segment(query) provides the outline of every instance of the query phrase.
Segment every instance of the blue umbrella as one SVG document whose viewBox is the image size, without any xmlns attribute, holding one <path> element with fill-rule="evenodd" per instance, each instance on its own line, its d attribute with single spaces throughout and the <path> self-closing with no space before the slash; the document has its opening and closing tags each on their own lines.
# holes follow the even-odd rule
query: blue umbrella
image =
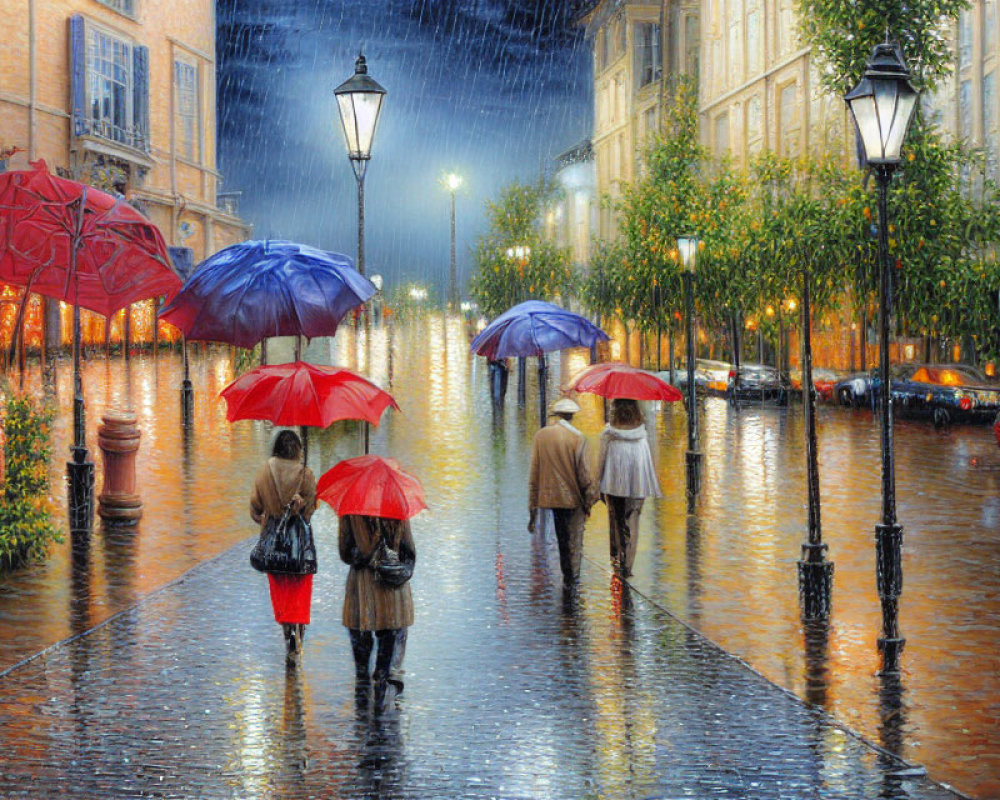
<svg viewBox="0 0 1000 800">
<path fill-rule="evenodd" d="M 349 257 L 293 242 L 278 240 L 249 240 L 225 248 L 202 262 L 172 302 L 160 311 L 160 317 L 179 328 L 187 339 L 218 341 L 249 349 L 269 336 L 332 336 L 345 315 L 375 295 L 375 286 L 356 271 Z"/>
<path fill-rule="evenodd" d="M 493 359 L 510 357 L 543 356 L 545 352 L 575 347 L 591 347 L 599 341 L 605 341 L 610 338 L 603 330 L 581 315 L 561 308 L 551 303 L 539 301 L 525 301 L 509 309 L 492 321 L 471 343 L 472 352 Z"/>
<path fill-rule="evenodd" d="M 492 321 L 472 342 L 471 351 L 490 359 L 535 356 L 539 359 L 539 421 L 544 426 L 546 415 L 545 383 L 546 379 L 545 352 L 575 347 L 592 347 L 599 341 L 606 341 L 610 338 L 603 330 L 581 315 L 561 308 L 551 303 L 540 301 L 526 301 L 512 307 Z"/>
</svg>

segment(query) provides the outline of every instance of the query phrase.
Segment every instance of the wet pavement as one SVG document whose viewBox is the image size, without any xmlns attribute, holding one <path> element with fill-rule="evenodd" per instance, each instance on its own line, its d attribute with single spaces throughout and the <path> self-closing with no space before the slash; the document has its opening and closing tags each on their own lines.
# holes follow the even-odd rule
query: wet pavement
<svg viewBox="0 0 1000 800">
<path fill-rule="evenodd" d="M 649 422 L 666 498 L 645 508 L 633 589 L 620 592 L 606 571 L 607 517 L 599 505 L 588 526 L 584 588 L 575 603 L 563 604 L 554 545 L 525 532 L 527 450 L 537 417 L 532 381 L 525 412 L 516 407 L 513 378 L 506 413 L 494 421 L 488 404 L 485 365 L 467 356 L 467 339 L 460 323 L 433 318 L 393 331 L 377 330 L 359 345 L 350 335 L 311 345 L 307 358 L 361 368 L 392 389 L 403 408 L 372 433 L 372 452 L 394 454 L 423 480 L 432 507 L 413 523 L 419 554 L 414 589 L 418 613 L 407 654 L 408 686 L 395 711 L 377 720 L 355 713 L 349 648 L 338 615 L 345 569 L 336 559 L 334 517 L 325 507 L 317 515 L 321 568 L 302 673 L 286 682 L 278 627 L 270 620 L 265 581 L 247 566 L 249 483 L 272 434 L 266 423 L 227 424 L 217 393 L 234 374 L 227 350 L 194 353 L 195 427 L 183 435 L 179 415 L 180 359 L 170 355 L 87 363 L 88 424 L 93 429 L 102 408 L 128 400 L 141 417 L 139 473 L 146 514 L 135 531 L 96 530 L 88 541 L 59 545 L 49 562 L 0 583 L 1 745 L 6 753 L 0 795 L 224 797 L 344 796 L 401 797 L 938 797 L 950 794 L 842 729 L 837 722 L 976 797 L 1000 794 L 997 775 L 998 488 L 1000 453 L 985 427 L 947 431 L 903 423 L 898 435 L 900 516 L 907 530 L 902 629 L 908 640 L 898 685 L 875 677 L 878 611 L 871 540 L 878 513 L 878 437 L 869 413 L 823 408 L 819 420 L 825 532 L 836 565 L 833 618 L 827 629 L 804 630 L 798 616 L 794 565 L 805 530 L 800 410 L 746 409 L 737 414 L 713 399 L 704 406 L 705 487 L 695 516 L 685 514 L 683 490 L 684 410 L 665 408 Z M 342 423 L 310 437 L 310 464 L 319 473 L 361 449 L 357 425 Z M 601 401 L 585 397 L 579 424 L 596 446 Z M 586 359 L 573 353 L 553 363 L 552 390 Z M 69 371 L 60 367 L 53 394 L 65 403 Z M 706 641 L 692 627 L 754 667 L 766 680 Z M 60 419 L 56 452 L 66 452 L 68 423 Z M 55 469 L 55 500 L 63 505 L 60 468 Z M 15 669 L 18 661 L 76 635 Z"/>
</svg>

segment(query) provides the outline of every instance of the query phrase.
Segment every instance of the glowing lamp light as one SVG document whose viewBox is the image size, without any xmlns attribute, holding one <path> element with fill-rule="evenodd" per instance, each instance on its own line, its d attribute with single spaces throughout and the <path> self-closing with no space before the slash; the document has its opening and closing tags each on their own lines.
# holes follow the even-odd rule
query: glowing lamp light
<svg viewBox="0 0 1000 800">
<path fill-rule="evenodd" d="M 677 247 L 683 268 L 692 274 L 695 270 L 697 255 L 699 247 L 699 242 L 698 237 L 682 237 L 677 240 Z"/>
<path fill-rule="evenodd" d="M 383 277 L 379 274 L 373 274 L 370 279 L 372 284 L 374 285 L 377 291 L 381 291 L 383 287 Z"/>
<path fill-rule="evenodd" d="M 355 74 L 334 90 L 347 143 L 348 155 L 360 176 L 364 174 L 365 164 L 371 157 L 371 149 L 380 113 L 386 90 L 367 74 L 366 58 L 360 53 L 356 61 Z"/>
<path fill-rule="evenodd" d="M 445 183 L 450 192 L 455 192 L 460 188 L 463 182 L 462 176 L 455 173 L 448 173 L 445 177 Z"/>
<path fill-rule="evenodd" d="M 895 166 L 901 162 L 901 147 L 915 111 L 918 94 L 910 82 L 910 75 L 898 46 L 886 42 L 876 46 L 861 81 L 845 98 L 854 119 L 867 162 L 873 165 Z"/>
</svg>

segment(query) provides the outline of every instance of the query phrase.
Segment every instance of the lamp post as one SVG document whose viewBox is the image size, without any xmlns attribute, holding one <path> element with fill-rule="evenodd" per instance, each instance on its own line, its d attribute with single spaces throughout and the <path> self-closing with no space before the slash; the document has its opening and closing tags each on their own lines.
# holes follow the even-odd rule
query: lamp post
<svg viewBox="0 0 1000 800">
<path fill-rule="evenodd" d="M 358 201 L 358 233 L 357 268 L 360 275 L 365 275 L 364 244 L 364 180 L 368 162 L 371 156 L 371 148 L 386 90 L 367 74 L 367 67 L 364 55 L 359 53 L 355 67 L 355 74 L 334 90 L 346 140 L 348 155 L 357 181 Z"/>
<path fill-rule="evenodd" d="M 509 260 L 517 262 L 522 269 L 523 278 L 523 269 L 529 263 L 531 254 L 531 247 L 519 245 L 506 248 L 506 256 Z M 524 406 L 526 399 L 526 357 L 518 357 L 518 376 L 517 399 L 519 406 Z M 523 282 L 517 282 L 512 285 L 517 287 L 513 289 L 515 295 L 510 305 L 521 302 L 524 296 L 523 289 Z"/>
<path fill-rule="evenodd" d="M 678 248 L 683 268 L 682 274 L 685 294 L 687 347 L 688 435 L 688 449 L 686 455 L 687 483 L 688 510 L 693 509 L 695 497 L 700 489 L 700 468 L 701 454 L 698 448 L 698 413 L 696 399 L 695 368 L 693 283 L 699 241 L 696 236 L 678 238 Z"/>
<path fill-rule="evenodd" d="M 450 258 L 448 303 L 453 310 L 459 307 L 459 294 L 457 278 L 456 241 L 456 192 L 463 183 L 463 177 L 455 173 L 448 173 L 444 178 L 444 183 L 450 194 Z"/>
<path fill-rule="evenodd" d="M 824 620 L 829 617 L 831 601 L 832 580 L 834 565 L 824 558 L 828 546 L 822 542 L 821 513 L 817 442 L 815 419 L 815 394 L 812 373 L 810 275 L 807 259 L 803 271 L 802 320 L 803 341 L 802 350 L 802 385 L 806 447 L 808 522 L 807 541 L 802 544 L 802 556 L 798 564 L 799 586 L 803 618 L 807 620 Z M 789 301 L 790 308 L 794 309 L 794 301 Z"/>
<path fill-rule="evenodd" d="M 894 674 L 899 672 L 899 657 L 905 643 L 898 626 L 898 599 L 902 590 L 901 546 L 903 529 L 896 519 L 893 445 L 893 406 L 889 376 L 889 351 L 890 319 L 893 309 L 892 282 L 889 269 L 888 246 L 887 190 L 894 171 L 901 161 L 901 146 L 914 113 L 918 94 L 909 81 L 910 76 L 897 46 L 887 43 L 876 45 L 861 82 L 844 97 L 854 119 L 867 165 L 874 171 L 877 183 L 879 220 L 878 243 L 880 277 L 879 350 L 882 493 L 882 520 L 875 529 L 877 587 L 882 610 L 882 634 L 878 640 L 884 674 Z"/>
</svg>

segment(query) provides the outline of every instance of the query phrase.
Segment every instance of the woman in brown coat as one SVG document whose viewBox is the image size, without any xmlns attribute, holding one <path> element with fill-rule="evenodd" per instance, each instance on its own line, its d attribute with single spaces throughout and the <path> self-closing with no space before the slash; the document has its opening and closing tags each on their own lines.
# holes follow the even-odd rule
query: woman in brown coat
<svg viewBox="0 0 1000 800">
<path fill-rule="evenodd" d="M 415 563 L 416 553 L 409 521 L 358 515 L 344 515 L 339 518 L 339 551 L 341 559 L 351 567 L 347 578 L 343 611 L 343 625 L 348 628 L 355 664 L 358 690 L 366 691 L 370 681 L 374 681 L 376 710 L 380 707 L 384 699 L 397 640 L 404 629 L 413 624 L 414 614 L 411 590 L 408 582 L 396 587 L 380 582 L 370 561 L 382 537 L 390 548 L 397 551 L 402 562 Z M 369 675 L 370 659 L 373 647 L 373 633 L 378 642 L 374 673 Z"/>
<path fill-rule="evenodd" d="M 301 463 L 302 445 L 297 433 L 283 429 L 276 438 L 272 450 L 272 456 L 258 471 L 250 499 L 251 517 L 263 527 L 268 518 L 280 519 L 286 506 L 291 505 L 292 511 L 300 514 L 308 521 L 316 507 L 316 480 L 312 471 Z M 300 655 L 305 626 L 309 625 L 313 575 L 268 574 L 270 593 L 275 620 L 282 625 L 286 643 L 286 661 L 289 666 L 295 666 Z"/>
</svg>

